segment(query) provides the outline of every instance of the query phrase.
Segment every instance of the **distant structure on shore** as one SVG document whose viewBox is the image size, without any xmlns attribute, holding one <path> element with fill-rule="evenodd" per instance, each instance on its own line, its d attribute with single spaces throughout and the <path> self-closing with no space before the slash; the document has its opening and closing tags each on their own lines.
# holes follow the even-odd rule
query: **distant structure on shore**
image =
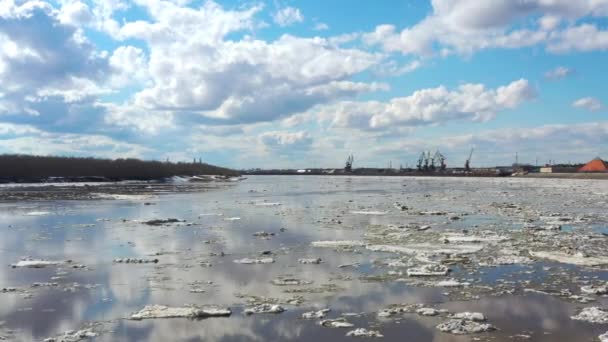
<svg viewBox="0 0 608 342">
<path fill-rule="evenodd" d="M 515 163 L 507 166 L 481 167 L 472 167 L 471 162 L 474 150 L 472 147 L 462 167 L 452 167 L 448 168 L 445 156 L 437 149 L 434 154 L 427 150 L 422 152 L 414 168 L 401 166 L 397 168 L 392 168 L 392 162 L 388 162 L 388 167 L 384 168 L 364 167 L 353 168 L 354 154 L 348 154 L 344 168 L 318 168 L 296 169 L 257 169 L 243 170 L 243 174 L 274 175 L 346 175 L 369 176 L 466 176 L 485 177 L 508 176 L 559 177 L 571 176 L 576 177 L 587 177 L 583 174 L 596 173 L 599 178 L 603 172 L 608 176 L 608 163 L 598 157 L 586 164 L 558 163 L 551 161 L 543 166 L 538 166 L 538 157 L 534 164 L 519 162 L 519 155 L 515 154 Z"/>
<path fill-rule="evenodd" d="M 608 172 L 608 164 L 604 161 L 601 158 L 597 157 L 586 164 L 577 171 L 580 172 Z"/>
</svg>

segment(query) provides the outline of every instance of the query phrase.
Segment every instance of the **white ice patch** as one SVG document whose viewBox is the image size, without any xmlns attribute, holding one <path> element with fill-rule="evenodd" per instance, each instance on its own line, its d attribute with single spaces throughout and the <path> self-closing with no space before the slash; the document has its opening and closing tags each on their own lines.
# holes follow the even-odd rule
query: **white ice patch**
<svg viewBox="0 0 608 342">
<path fill-rule="evenodd" d="M 255 314 L 276 314 L 281 313 L 285 311 L 285 309 L 279 305 L 273 304 L 260 304 L 262 305 L 258 305 L 251 308 L 245 309 L 244 313 L 248 315 Z"/>
<path fill-rule="evenodd" d="M 24 214 L 27 216 L 41 216 L 50 215 L 50 212 L 44 211 L 34 211 Z"/>
<path fill-rule="evenodd" d="M 448 279 L 450 280 L 445 280 L 434 283 L 434 286 L 439 287 L 465 287 L 470 286 L 470 283 L 468 282 L 460 282 L 454 279 Z"/>
<path fill-rule="evenodd" d="M 320 321 L 319 324 L 320 325 L 324 327 L 337 328 L 351 328 L 355 326 L 352 323 L 348 322 L 343 318 L 340 318 L 336 319 L 329 319 Z"/>
<path fill-rule="evenodd" d="M 365 215 L 385 215 L 389 212 L 383 211 L 351 211 L 352 214 Z"/>
<path fill-rule="evenodd" d="M 363 241 L 351 240 L 340 240 L 334 241 L 328 240 L 330 241 L 314 241 L 310 244 L 314 247 L 330 248 L 351 247 L 362 247 L 366 245 Z"/>
<path fill-rule="evenodd" d="M 444 236 L 442 240 L 454 243 L 474 243 L 495 242 L 499 242 L 509 240 L 510 238 L 504 236 L 496 235 L 475 235 L 453 234 L 449 234 Z"/>
<path fill-rule="evenodd" d="M 428 264 L 415 268 L 411 268 L 407 270 L 407 275 L 411 277 L 418 276 L 446 276 L 450 269 L 443 265 L 435 264 Z"/>
<path fill-rule="evenodd" d="M 458 319 L 463 319 L 477 322 L 481 322 L 486 321 L 486 317 L 481 313 L 477 312 L 459 312 L 461 313 L 456 313 L 451 317 Z"/>
<path fill-rule="evenodd" d="M 302 258 L 298 259 L 298 261 L 300 264 L 318 264 L 322 263 L 322 259 L 320 258 Z"/>
<path fill-rule="evenodd" d="M 163 318 L 202 318 L 211 317 L 230 316 L 232 311 L 228 308 L 224 309 L 220 308 L 208 308 L 186 307 L 170 307 L 162 305 L 148 305 L 138 312 L 134 313 L 130 316 L 130 319 L 135 320 Z"/>
<path fill-rule="evenodd" d="M 62 263 L 58 261 L 38 260 L 23 260 L 11 265 L 14 268 L 43 268 L 49 266 L 54 266 L 59 264 Z"/>
<path fill-rule="evenodd" d="M 276 261 L 272 258 L 262 258 L 256 259 L 248 258 L 244 258 L 242 259 L 238 259 L 233 261 L 234 263 L 243 264 L 268 264 L 273 263 Z"/>
<path fill-rule="evenodd" d="M 281 206 L 282 204 L 278 202 L 257 202 L 253 204 L 256 206 Z"/>
<path fill-rule="evenodd" d="M 303 313 L 301 317 L 304 319 L 320 319 L 324 318 L 327 313 L 330 312 L 330 309 L 326 308 L 327 309 L 323 309 L 316 311 L 312 311 Z"/>
<path fill-rule="evenodd" d="M 368 330 L 364 328 L 360 328 L 347 332 L 346 336 L 349 337 L 365 337 L 369 338 L 374 337 L 381 338 L 379 337 L 384 337 L 379 331 L 373 330 Z"/>
<path fill-rule="evenodd" d="M 366 249 L 377 252 L 388 252 L 412 255 L 439 255 L 444 254 L 453 255 L 470 254 L 478 252 L 484 248 L 484 246 L 480 244 L 472 245 L 460 245 L 446 246 L 443 244 L 412 244 L 410 245 L 399 246 L 387 245 L 370 245 L 366 246 Z"/>
<path fill-rule="evenodd" d="M 592 323 L 597 323 L 604 324 L 608 323 L 608 312 L 604 309 L 597 307 L 588 307 L 583 309 L 580 313 L 576 315 L 571 317 L 571 319 L 576 320 L 586 321 Z"/>
<path fill-rule="evenodd" d="M 468 320 L 462 319 L 453 319 L 442 323 L 436 326 L 437 329 L 443 332 L 460 335 L 465 334 L 478 333 L 492 331 L 496 328 L 490 324 L 484 323 L 480 323 Z"/>
<path fill-rule="evenodd" d="M 92 193 L 91 195 L 96 197 L 99 199 L 119 200 L 130 201 L 140 201 L 152 199 L 157 198 L 156 196 L 148 195 L 138 195 L 116 194 L 96 193 Z"/>
<path fill-rule="evenodd" d="M 530 255 L 536 258 L 546 259 L 562 263 L 571 264 L 582 266 L 595 266 L 604 265 L 608 264 L 608 257 L 593 257 L 581 255 L 573 255 L 560 252 L 536 251 L 538 252 L 530 252 Z"/>
</svg>

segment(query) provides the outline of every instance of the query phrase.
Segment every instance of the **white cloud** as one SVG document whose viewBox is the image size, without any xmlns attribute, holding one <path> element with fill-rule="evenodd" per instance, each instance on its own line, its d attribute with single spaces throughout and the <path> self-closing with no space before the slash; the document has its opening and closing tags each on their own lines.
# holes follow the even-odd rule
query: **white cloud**
<svg viewBox="0 0 608 342">
<path fill-rule="evenodd" d="M 583 25 L 569 27 L 563 31 L 555 32 L 552 36 L 552 40 L 547 47 L 550 52 L 563 53 L 573 51 L 581 51 L 608 50 L 608 31 L 598 29 L 597 26 L 590 24 L 581 24 Z"/>
<path fill-rule="evenodd" d="M 99 104 L 97 105 L 103 107 L 107 110 L 103 121 L 108 125 L 113 126 L 134 128 L 137 131 L 148 134 L 157 134 L 164 130 L 176 128 L 172 112 L 162 111 L 152 111 L 130 105 Z"/>
<path fill-rule="evenodd" d="M 497 112 L 515 107 L 524 102 L 535 98 L 536 92 L 526 79 L 521 79 L 495 89 L 488 89 L 482 84 L 464 84 L 452 91 L 443 86 L 419 90 L 406 97 L 394 98 L 387 102 L 370 101 L 364 102 L 353 102 L 345 101 L 319 109 L 319 116 L 324 121 L 330 121 L 333 127 L 348 127 L 369 130 L 389 130 L 397 126 L 411 126 L 428 125 L 457 120 L 486 121 L 493 118 Z"/>
<path fill-rule="evenodd" d="M 558 80 L 563 79 L 573 74 L 574 70 L 563 66 L 559 66 L 554 69 L 546 72 L 544 75 L 545 78 L 549 80 Z"/>
<path fill-rule="evenodd" d="M 317 31 L 321 31 L 328 30 L 330 26 L 325 23 L 319 22 L 314 25 L 313 29 Z"/>
<path fill-rule="evenodd" d="M 109 63 L 113 71 L 111 83 L 115 87 L 123 87 L 132 84 L 142 84 L 148 79 L 148 60 L 143 50 L 132 46 L 120 46 L 113 52 L 109 59 Z"/>
<path fill-rule="evenodd" d="M 289 150 L 290 152 L 309 149 L 312 143 L 312 138 L 304 131 L 295 132 L 275 131 L 260 133 L 259 140 L 266 148 L 270 149 Z"/>
<path fill-rule="evenodd" d="M 151 85 L 134 95 L 134 103 L 140 108 L 196 112 L 201 115 L 231 122 L 244 122 L 267 121 L 307 109 L 316 104 L 333 100 L 342 96 L 352 96 L 364 91 L 376 90 L 376 86 L 349 82 L 345 80 L 377 64 L 382 57 L 356 49 L 339 49 L 323 38 L 299 38 L 285 34 L 271 43 L 246 37 L 238 41 L 222 40 L 231 31 L 252 27 L 257 8 L 236 12 L 223 10 L 216 5 L 206 5 L 199 9 L 179 8 L 161 1 L 163 10 L 151 10 L 153 17 L 151 22 L 128 22 L 120 29 L 124 34 L 146 40 L 150 51 L 148 65 Z M 222 25 L 223 20 L 229 24 Z"/>
<path fill-rule="evenodd" d="M 290 26 L 296 23 L 304 22 L 304 17 L 301 12 L 298 8 L 290 7 L 286 7 L 281 9 L 280 9 L 273 15 L 273 19 L 275 23 L 282 27 Z"/>
<path fill-rule="evenodd" d="M 559 27 L 563 20 L 575 20 L 585 16 L 606 14 L 606 1 L 535 0 L 519 1 L 493 0 L 482 1 L 472 0 L 433 0 L 433 13 L 413 26 L 404 29 L 400 32 L 392 25 L 378 25 L 374 31 L 363 35 L 363 41 L 370 45 L 381 45 L 385 51 L 426 56 L 439 54 L 444 55 L 452 53 L 469 54 L 481 49 L 496 48 L 518 48 L 546 44 L 549 51 L 554 52 L 601 50 L 606 49 L 608 45 L 605 31 L 599 31 L 595 26 L 588 24 L 572 26 L 560 32 Z M 534 28 L 527 28 L 520 22 L 525 18 L 533 16 L 543 14 Z"/>
<path fill-rule="evenodd" d="M 136 144 L 119 141 L 103 135 L 95 134 L 66 134 L 46 132 L 29 125 L 25 125 L 0 123 L 0 135 L 9 135 L 0 139 L 0 153 L 28 154 L 45 155 L 77 155 L 118 158 L 119 157 L 141 157 L 151 149 Z"/>
<path fill-rule="evenodd" d="M 597 99 L 592 97 L 584 97 L 573 102 L 573 107 L 584 109 L 592 112 L 596 112 L 602 110 L 604 107 L 602 103 Z"/>
<path fill-rule="evenodd" d="M 86 25 L 90 23 L 93 19 L 93 15 L 90 10 L 88 5 L 82 2 L 75 0 L 77 1 L 67 1 L 62 4 L 58 17 L 60 22 L 64 24 L 72 25 L 78 27 Z"/>
<path fill-rule="evenodd" d="M 101 84 L 109 68 L 106 59 L 95 50 L 94 46 L 87 41 L 80 30 L 73 26 L 78 21 L 84 18 L 77 9 L 85 8 L 76 3 L 66 4 L 63 12 L 55 10 L 50 4 L 37 1 L 20 2 L 4 1 L 0 13 L 0 91 L 3 95 L 0 99 L 0 112 L 16 115 L 23 114 L 41 114 L 32 108 L 32 102 L 44 101 L 46 97 L 57 97 L 68 103 L 80 101 L 89 97 L 108 92 Z M 66 8 L 73 8 L 69 12 Z"/>
</svg>

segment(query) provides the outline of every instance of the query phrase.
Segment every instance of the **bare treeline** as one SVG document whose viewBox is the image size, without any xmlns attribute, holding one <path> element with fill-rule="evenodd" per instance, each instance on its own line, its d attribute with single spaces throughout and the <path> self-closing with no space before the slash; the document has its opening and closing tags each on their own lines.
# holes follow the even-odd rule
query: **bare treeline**
<svg viewBox="0 0 608 342">
<path fill-rule="evenodd" d="M 78 178 L 95 177 L 101 177 L 110 180 L 151 180 L 174 176 L 215 175 L 233 176 L 238 175 L 237 171 L 197 162 L 189 163 L 177 163 L 153 161 L 144 161 L 136 159 L 118 159 L 114 160 L 91 158 L 65 157 L 18 155 L 0 155 L 0 179 L 7 181 L 36 181 L 52 177 Z"/>
</svg>

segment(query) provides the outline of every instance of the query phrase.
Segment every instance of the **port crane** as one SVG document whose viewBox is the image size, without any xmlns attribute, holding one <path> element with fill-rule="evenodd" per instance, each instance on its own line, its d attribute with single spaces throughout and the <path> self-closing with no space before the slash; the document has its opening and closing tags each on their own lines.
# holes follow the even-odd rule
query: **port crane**
<svg viewBox="0 0 608 342">
<path fill-rule="evenodd" d="M 437 163 L 441 171 L 445 171 L 447 167 L 447 166 L 445 162 L 446 159 L 444 155 L 439 152 L 441 151 L 437 150 L 432 159 L 432 165 L 433 171 L 435 168 L 435 164 Z"/>
<path fill-rule="evenodd" d="M 352 154 L 347 157 L 347 160 L 344 168 L 345 172 L 352 172 L 352 166 L 354 161 L 354 157 Z"/>
<path fill-rule="evenodd" d="M 470 163 L 474 149 L 475 148 L 472 148 L 468 157 L 465 162 L 465 171 L 470 171 Z"/>
<path fill-rule="evenodd" d="M 422 171 L 423 167 L 423 164 L 426 158 L 426 156 L 425 152 L 422 152 L 418 160 L 417 167 L 419 171 Z"/>
</svg>

